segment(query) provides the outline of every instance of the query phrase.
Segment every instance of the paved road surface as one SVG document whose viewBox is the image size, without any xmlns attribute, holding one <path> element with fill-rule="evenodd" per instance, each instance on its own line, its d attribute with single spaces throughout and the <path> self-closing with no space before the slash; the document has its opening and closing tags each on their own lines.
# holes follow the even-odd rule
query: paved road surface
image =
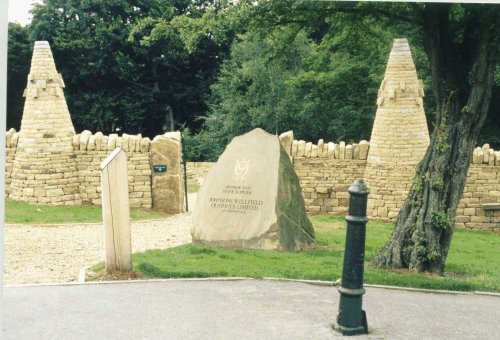
<svg viewBox="0 0 500 340">
<path fill-rule="evenodd" d="M 159 281 L 52 286 L 35 286 L 5 287 L 4 292 L 4 339 L 228 339 L 330 339 L 339 337 L 330 327 L 337 314 L 339 294 L 336 288 L 293 282 L 281 282 L 262 280 L 212 281 L 167 280 Z M 355 339 L 500 339 L 500 297 L 469 294 L 439 294 L 375 288 L 368 288 L 364 300 L 364 308 L 367 312 L 370 335 L 357 337 Z"/>
</svg>

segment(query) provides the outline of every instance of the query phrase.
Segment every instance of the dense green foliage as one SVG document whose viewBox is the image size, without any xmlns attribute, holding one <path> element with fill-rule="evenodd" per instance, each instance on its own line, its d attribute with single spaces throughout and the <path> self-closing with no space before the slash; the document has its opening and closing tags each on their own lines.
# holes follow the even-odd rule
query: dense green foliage
<svg viewBox="0 0 500 340">
<path fill-rule="evenodd" d="M 24 103 L 23 93 L 27 82 L 27 76 L 29 72 L 32 46 L 30 42 L 28 29 L 17 24 L 9 23 L 8 34 L 8 72 L 7 77 L 8 81 L 7 104 L 7 127 L 19 130 L 20 126 Z"/>
<path fill-rule="evenodd" d="M 57 66 L 66 83 L 66 97 L 76 130 L 137 133 L 151 137 L 170 128 L 183 128 L 186 140 L 186 155 L 189 160 L 215 160 L 232 137 L 258 127 L 277 134 L 293 128 L 296 137 L 312 141 L 322 138 L 329 141 L 369 139 L 376 106 L 376 97 L 393 39 L 402 36 L 408 37 L 420 78 L 424 80 L 426 93 L 425 104 L 431 130 L 435 106 L 431 86 L 430 69 L 423 46 L 421 29 L 416 19 L 419 5 L 396 3 L 367 3 L 269 0 L 232 2 L 225 0 L 111 0 L 46 0 L 34 7 L 32 24 L 26 27 L 9 25 L 9 104 L 8 127 L 19 127 L 23 104 L 22 91 L 26 82 L 31 48 L 35 40 L 48 40 L 51 44 Z M 496 84 L 488 121 L 478 141 L 498 147 L 500 71 L 497 67 Z M 462 5 L 457 5 L 457 16 L 464 15 Z"/>
<path fill-rule="evenodd" d="M 195 126 L 194 119 L 207 111 L 204 99 L 218 67 L 218 58 L 224 56 L 228 47 L 206 39 L 200 42 L 199 49 L 188 51 L 182 39 L 182 24 L 180 18 L 184 16 L 198 16 L 202 14 L 201 6 L 192 1 L 167 1 L 163 0 L 145 1 L 102 0 L 80 1 L 46 0 L 43 4 L 35 6 L 33 13 L 33 20 L 29 28 L 32 40 L 46 40 L 50 42 L 58 69 L 63 75 L 66 85 L 66 96 L 75 127 L 79 131 L 86 129 L 107 133 L 118 131 L 155 136 L 170 127 L 169 114 L 172 114 L 176 130 L 183 122 Z"/>
<path fill-rule="evenodd" d="M 191 244 L 163 250 L 155 249 L 133 255 L 133 265 L 135 269 L 141 271 L 149 278 L 219 277 L 248 277 L 259 278 L 266 277 L 336 281 L 341 277 L 345 242 L 345 221 L 340 217 L 319 215 L 310 217 L 317 235 L 318 246 L 314 249 L 300 253 L 280 252 L 245 249 L 229 249 Z M 467 231 L 457 231 L 454 245 L 451 249 L 445 276 L 434 276 L 404 271 L 379 269 L 365 266 L 365 283 L 435 289 L 500 291 L 500 265 L 497 260 L 500 255 L 500 235 L 491 233 Z M 392 225 L 380 222 L 369 222 L 367 226 L 366 249 L 366 260 L 368 264 L 379 248 L 386 242 L 392 229 Z M 99 264 L 94 270 L 102 270 L 105 265 Z"/>
</svg>

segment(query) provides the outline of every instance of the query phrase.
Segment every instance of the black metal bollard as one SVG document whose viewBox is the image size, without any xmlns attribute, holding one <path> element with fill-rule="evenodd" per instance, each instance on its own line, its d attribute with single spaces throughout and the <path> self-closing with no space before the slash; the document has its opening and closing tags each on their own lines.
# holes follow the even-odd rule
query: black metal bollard
<svg viewBox="0 0 500 340">
<path fill-rule="evenodd" d="M 350 197 L 348 216 L 346 216 L 347 228 L 344 260 L 341 286 L 339 289 L 340 295 L 339 312 L 335 329 L 343 335 L 347 335 L 368 334 L 368 328 L 366 314 L 362 309 L 362 296 L 365 292 L 363 285 L 365 245 L 366 224 L 368 220 L 366 215 L 367 199 L 369 191 L 362 180 L 356 180 L 348 190 Z"/>
</svg>

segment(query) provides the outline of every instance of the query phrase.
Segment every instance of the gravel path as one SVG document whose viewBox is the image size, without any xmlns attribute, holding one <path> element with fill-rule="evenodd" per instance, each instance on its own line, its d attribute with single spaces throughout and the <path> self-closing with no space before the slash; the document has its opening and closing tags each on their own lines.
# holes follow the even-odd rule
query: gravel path
<svg viewBox="0 0 500 340">
<path fill-rule="evenodd" d="M 51 283 L 72 282 L 78 280 L 80 269 L 94 265 L 105 260 L 104 231 L 102 223 L 95 224 L 37 226 L 31 225 L 6 225 L 4 231 L 4 284 Z M 132 251 L 136 252 L 157 248 L 161 249 L 175 246 L 190 243 L 191 213 L 175 215 L 163 220 L 131 222 Z M 190 208 L 195 205 L 191 202 L 190 196 Z"/>
</svg>

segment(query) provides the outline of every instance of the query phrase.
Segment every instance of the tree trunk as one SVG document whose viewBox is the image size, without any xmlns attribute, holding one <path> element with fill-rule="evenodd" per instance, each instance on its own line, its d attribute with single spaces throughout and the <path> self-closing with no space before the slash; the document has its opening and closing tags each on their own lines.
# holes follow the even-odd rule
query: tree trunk
<svg viewBox="0 0 500 340">
<path fill-rule="evenodd" d="M 426 4 L 423 14 L 424 42 L 432 70 L 433 90 L 437 103 L 435 127 L 429 146 L 422 162 L 418 165 L 413 185 L 404 204 L 399 213 L 394 231 L 388 243 L 375 257 L 371 263 L 375 266 L 382 266 L 396 268 L 406 268 L 417 271 L 427 271 L 442 275 L 453 232 L 456 209 L 464 188 L 475 142 L 481 128 L 486 118 L 493 84 L 495 68 L 498 60 L 500 41 L 500 9 L 496 6 L 469 8 L 469 20 L 463 25 L 462 38 L 455 32 L 456 24 L 450 21 L 452 4 Z"/>
</svg>

